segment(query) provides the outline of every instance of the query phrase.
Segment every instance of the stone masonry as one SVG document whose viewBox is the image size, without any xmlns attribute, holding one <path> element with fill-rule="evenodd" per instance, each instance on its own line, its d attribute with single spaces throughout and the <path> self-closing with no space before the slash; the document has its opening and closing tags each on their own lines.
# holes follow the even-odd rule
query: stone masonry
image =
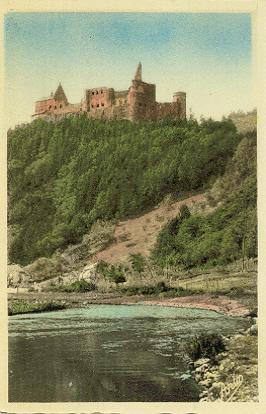
<svg viewBox="0 0 266 414">
<path fill-rule="evenodd" d="M 139 63 L 134 77 L 128 90 L 120 91 L 115 91 L 113 88 L 103 87 L 94 88 L 85 90 L 85 95 L 79 104 L 70 104 L 60 83 L 55 93 L 51 93 L 50 97 L 40 99 L 35 104 L 35 112 L 31 117 L 38 118 L 51 119 L 68 115 L 69 114 L 86 114 L 91 118 L 107 120 L 114 119 L 127 119 L 134 122 L 143 120 L 156 121 L 163 119 L 186 119 L 186 92 L 178 92 L 174 93 L 172 102 L 162 103 L 156 102 L 156 85 L 147 83 L 142 80 L 142 65 Z"/>
</svg>

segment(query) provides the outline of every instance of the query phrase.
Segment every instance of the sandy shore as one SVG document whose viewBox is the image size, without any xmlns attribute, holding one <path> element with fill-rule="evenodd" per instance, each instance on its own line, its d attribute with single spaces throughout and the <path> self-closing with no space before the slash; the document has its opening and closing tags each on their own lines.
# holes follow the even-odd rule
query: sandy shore
<svg viewBox="0 0 266 414">
<path fill-rule="evenodd" d="M 82 294 L 51 293 L 44 292 L 38 293 L 32 292 L 30 293 L 8 294 L 9 301 L 20 299 L 32 302 L 64 302 L 66 308 L 86 307 L 90 304 L 124 304 L 128 305 L 139 304 L 164 306 L 188 308 L 196 308 L 210 310 L 232 316 L 247 316 L 249 313 L 249 309 L 244 305 L 238 301 L 225 296 L 219 295 L 216 296 L 207 294 L 193 295 L 180 297 L 170 298 L 136 296 L 120 296 L 117 294 L 82 293 Z"/>
<path fill-rule="evenodd" d="M 144 304 L 154 304 L 162 306 L 166 306 L 188 308 L 197 308 L 215 311 L 221 313 L 228 315 L 235 316 L 245 316 L 249 314 L 249 309 L 242 304 L 237 301 L 224 296 L 212 297 L 206 294 L 201 295 L 197 295 L 174 298 L 171 298 L 146 300 Z"/>
</svg>

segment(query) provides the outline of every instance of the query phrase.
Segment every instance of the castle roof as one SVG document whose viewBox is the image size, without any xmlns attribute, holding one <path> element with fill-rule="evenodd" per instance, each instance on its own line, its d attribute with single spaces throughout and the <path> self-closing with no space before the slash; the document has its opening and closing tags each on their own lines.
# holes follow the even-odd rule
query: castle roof
<svg viewBox="0 0 266 414">
<path fill-rule="evenodd" d="M 68 101 L 62 86 L 60 82 L 59 85 L 54 94 L 54 99 L 57 101 L 64 101 L 66 104 Z"/>
</svg>

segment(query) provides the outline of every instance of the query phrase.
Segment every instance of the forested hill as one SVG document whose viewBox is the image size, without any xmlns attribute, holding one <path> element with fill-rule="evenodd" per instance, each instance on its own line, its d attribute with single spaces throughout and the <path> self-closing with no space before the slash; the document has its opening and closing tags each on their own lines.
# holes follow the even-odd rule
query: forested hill
<svg viewBox="0 0 266 414">
<path fill-rule="evenodd" d="M 154 261 L 162 267 L 170 264 L 179 268 L 208 267 L 227 264 L 236 260 L 257 257 L 257 193 L 256 176 L 257 172 L 256 163 L 256 134 L 255 131 L 246 134 L 237 147 L 232 159 L 228 163 L 224 175 L 218 178 L 212 187 L 207 193 L 208 204 L 215 206 L 215 210 L 204 215 L 200 214 L 191 215 L 187 207 L 181 210 L 181 214 L 165 226 L 159 235 L 153 254 Z"/>
<path fill-rule="evenodd" d="M 38 120 L 10 131 L 8 135 L 8 184 L 9 194 L 10 262 L 26 264 L 41 256 L 48 256 L 58 248 L 77 241 L 85 234 L 96 219 L 118 219 L 139 214 L 155 206 L 165 195 L 170 193 L 178 195 L 182 192 L 208 188 L 218 176 L 222 175 L 237 146 L 243 137 L 238 134 L 232 121 L 226 119 L 220 122 L 205 119 L 199 124 L 194 119 L 180 123 L 169 122 L 133 124 L 127 121 L 118 121 L 106 122 L 79 117 L 70 117 L 55 123 Z"/>
</svg>

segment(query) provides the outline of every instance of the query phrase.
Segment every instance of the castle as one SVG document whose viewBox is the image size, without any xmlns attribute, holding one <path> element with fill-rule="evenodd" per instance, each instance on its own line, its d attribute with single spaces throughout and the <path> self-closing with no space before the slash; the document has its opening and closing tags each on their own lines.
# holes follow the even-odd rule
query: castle
<svg viewBox="0 0 266 414">
<path fill-rule="evenodd" d="M 139 62 L 135 76 L 128 90 L 116 91 L 113 88 L 103 87 L 94 88 L 85 90 L 85 95 L 79 104 L 70 104 L 60 83 L 55 93 L 51 93 L 50 97 L 45 98 L 38 100 L 35 104 L 35 113 L 31 116 L 34 118 L 52 119 L 70 114 L 87 114 L 88 117 L 107 120 L 112 119 L 127 119 L 131 121 L 149 120 L 156 121 L 167 118 L 174 119 L 186 119 L 186 92 L 178 92 L 174 93 L 172 102 L 162 103 L 156 102 L 156 85 L 147 83 L 142 80 L 142 66 Z"/>
</svg>

